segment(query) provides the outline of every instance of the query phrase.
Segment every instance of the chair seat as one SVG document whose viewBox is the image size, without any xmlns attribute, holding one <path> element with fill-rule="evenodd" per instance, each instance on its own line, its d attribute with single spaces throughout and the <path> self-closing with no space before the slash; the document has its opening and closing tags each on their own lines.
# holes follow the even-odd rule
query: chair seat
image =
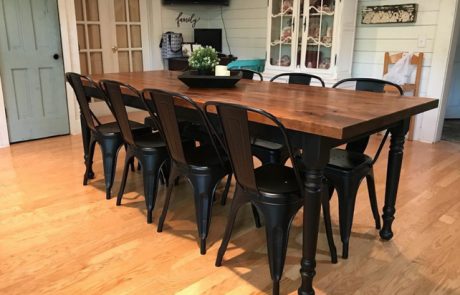
<svg viewBox="0 0 460 295">
<path fill-rule="evenodd" d="M 193 170 L 205 171 L 206 170 L 212 169 L 216 167 L 221 167 L 221 162 L 213 146 L 211 145 L 203 145 L 198 147 L 192 148 L 187 148 L 184 146 L 185 157 L 189 167 Z M 228 159 L 224 154 L 226 154 L 222 151 L 221 156 L 223 161 L 225 165 L 225 171 L 230 170 L 230 165 Z"/>
<path fill-rule="evenodd" d="M 108 123 L 105 123 L 100 125 L 95 128 L 104 135 L 112 135 L 119 134 L 120 130 L 119 126 L 117 122 L 112 122 Z M 133 130 L 140 130 L 144 129 L 148 130 L 150 128 L 149 127 L 143 124 L 133 121 L 129 121 L 130 127 Z"/>
<path fill-rule="evenodd" d="M 364 154 L 345 150 L 343 149 L 332 149 L 330 155 L 330 159 L 326 169 L 336 169 L 350 171 L 360 167 L 360 166 L 365 165 L 371 166 L 372 162 L 372 158 Z"/>
<path fill-rule="evenodd" d="M 265 195 L 270 195 L 270 197 L 282 197 L 285 195 L 295 193 L 299 193 L 299 187 L 295 175 L 293 168 L 282 165 L 276 164 L 266 164 L 255 169 L 255 175 L 257 186 L 260 192 Z"/>
<path fill-rule="evenodd" d="M 145 132 L 143 133 L 133 133 L 135 145 L 144 151 L 150 151 L 148 150 L 156 151 L 159 149 L 166 149 L 166 145 L 159 132 Z"/>
</svg>

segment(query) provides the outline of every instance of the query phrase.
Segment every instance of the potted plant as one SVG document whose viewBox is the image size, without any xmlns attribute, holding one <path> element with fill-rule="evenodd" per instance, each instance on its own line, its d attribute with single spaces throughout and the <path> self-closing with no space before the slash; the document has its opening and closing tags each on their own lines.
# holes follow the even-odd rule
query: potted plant
<svg viewBox="0 0 460 295">
<path fill-rule="evenodd" d="M 219 64 L 219 60 L 218 55 L 215 49 L 209 46 L 205 46 L 207 47 L 202 47 L 194 50 L 188 60 L 190 68 L 197 70 L 199 75 L 211 75 L 215 68 L 215 66 Z"/>
</svg>

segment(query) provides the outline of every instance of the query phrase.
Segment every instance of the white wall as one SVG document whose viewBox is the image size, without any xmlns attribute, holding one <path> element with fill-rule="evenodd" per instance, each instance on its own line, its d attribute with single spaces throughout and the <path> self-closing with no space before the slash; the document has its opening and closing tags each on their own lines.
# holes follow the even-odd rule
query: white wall
<svg viewBox="0 0 460 295">
<path fill-rule="evenodd" d="M 264 0 L 230 0 L 230 6 L 222 8 L 222 15 L 226 26 L 227 36 L 232 54 L 240 59 L 265 59 L 266 55 L 267 16 L 267 5 L 268 1 Z M 226 43 L 220 8 L 216 8 L 213 13 L 213 17 L 210 20 L 209 26 L 215 28 L 222 28 L 223 32 L 223 52 L 228 54 L 230 52 Z"/>
<path fill-rule="evenodd" d="M 190 16 L 193 14 L 201 19 L 197 24 L 196 28 L 221 28 L 223 33 L 222 39 L 223 47 L 223 52 L 229 54 L 230 52 L 226 42 L 226 36 L 222 20 L 223 16 L 227 31 L 227 35 L 231 51 L 231 53 L 241 59 L 264 59 L 266 55 L 266 38 L 267 16 L 267 0 L 230 0 L 230 6 L 222 6 L 222 17 L 221 14 L 221 8 L 217 6 L 193 5 L 162 6 L 162 23 L 163 32 L 170 31 L 183 33 L 184 41 L 189 42 L 193 42 L 193 29 L 191 24 L 181 24 L 179 28 L 177 27 L 176 18 L 180 12 L 184 12 L 184 16 Z"/>
<path fill-rule="evenodd" d="M 454 64 L 453 72 L 452 77 L 451 86 L 449 90 L 449 94 L 447 103 L 445 119 L 460 119 L 460 42 L 457 42 Z"/>
</svg>

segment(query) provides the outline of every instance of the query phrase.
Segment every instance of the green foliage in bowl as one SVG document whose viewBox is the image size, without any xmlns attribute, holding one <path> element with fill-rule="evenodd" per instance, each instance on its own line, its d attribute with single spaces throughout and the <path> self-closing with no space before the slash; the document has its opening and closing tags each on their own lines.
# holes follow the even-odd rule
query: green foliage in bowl
<svg viewBox="0 0 460 295">
<path fill-rule="evenodd" d="M 215 70 L 215 66 L 219 64 L 219 60 L 218 55 L 215 49 L 209 46 L 205 46 L 207 47 L 202 47 L 193 51 L 191 55 L 188 60 L 189 65 L 192 69 L 197 70 L 201 73 L 211 73 Z"/>
</svg>

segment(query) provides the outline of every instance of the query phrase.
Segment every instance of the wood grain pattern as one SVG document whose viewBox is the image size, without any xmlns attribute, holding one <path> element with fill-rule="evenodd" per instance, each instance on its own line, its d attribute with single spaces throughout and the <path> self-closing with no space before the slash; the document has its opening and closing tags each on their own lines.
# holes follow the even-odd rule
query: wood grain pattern
<svg viewBox="0 0 460 295">
<path fill-rule="evenodd" d="M 184 94 L 195 100 L 199 105 L 211 100 L 216 100 L 242 104 L 263 109 L 278 117 L 287 128 L 299 131 L 342 140 L 354 137 L 387 126 L 400 120 L 437 107 L 438 101 L 434 99 L 410 97 L 400 98 L 390 94 L 371 93 L 339 89 L 333 89 L 276 83 L 242 80 L 233 89 L 190 89 L 177 79 L 179 72 L 159 71 L 150 72 L 118 73 L 91 76 L 94 80 L 107 79 L 117 80 L 130 84 L 140 90 L 147 88 L 157 88 Z"/>
<path fill-rule="evenodd" d="M 199 256 L 191 187 L 183 180 L 174 192 L 166 232 L 156 233 L 156 222 L 161 211 L 165 190 L 160 187 L 153 225 L 146 224 L 141 172 L 130 173 L 124 205 L 116 208 L 115 200 L 105 201 L 102 162 L 98 146 L 96 150 L 94 168 L 97 177 L 87 186 L 81 186 L 83 169 L 81 136 L 66 136 L 25 143 L 15 144 L 0 151 L 0 294 L 178 294 L 185 295 L 206 294 L 219 295 L 266 294 L 272 292 L 267 258 L 264 229 L 255 229 L 250 207 L 244 207 L 238 216 L 231 242 L 222 267 L 216 268 L 214 263 L 230 206 L 223 207 L 216 203 L 214 207 L 209 239 L 210 248 L 205 256 Z M 460 249 L 460 206 L 458 189 L 460 185 L 460 145 L 444 142 L 432 145 L 409 141 L 405 147 L 406 151 L 399 190 L 397 217 L 399 221 L 394 224 L 395 237 L 390 242 L 381 242 L 374 228 L 365 183 L 361 186 L 357 199 L 349 259 L 332 266 L 329 260 L 324 225 L 320 224 L 317 257 L 316 295 L 408 294 L 432 294 L 453 295 L 460 294 Z M 281 284 L 281 294 L 295 294 L 300 283 L 298 263 L 301 255 L 302 212 L 293 220 L 284 275 Z M 380 209 L 383 204 L 387 156 L 385 152 L 375 166 L 376 186 Z M 331 206 L 335 242 L 340 250 L 336 195 Z M 124 152 L 122 148 L 114 188 L 119 187 Z M 376 149 L 381 137 L 371 139 L 370 153 Z"/>
</svg>

